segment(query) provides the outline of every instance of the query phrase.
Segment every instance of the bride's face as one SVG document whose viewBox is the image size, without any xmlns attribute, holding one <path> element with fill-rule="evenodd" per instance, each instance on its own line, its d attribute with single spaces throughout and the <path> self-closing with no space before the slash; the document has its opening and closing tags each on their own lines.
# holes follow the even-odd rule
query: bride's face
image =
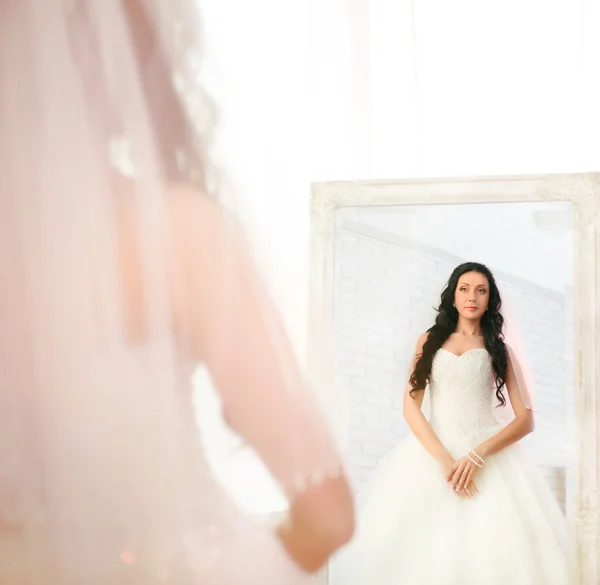
<svg viewBox="0 0 600 585">
<path fill-rule="evenodd" d="M 487 308 L 489 303 L 489 282 L 485 275 L 475 272 L 467 272 L 459 277 L 455 292 L 454 303 L 459 315 L 468 320 L 476 320 L 480 319 Z"/>
</svg>

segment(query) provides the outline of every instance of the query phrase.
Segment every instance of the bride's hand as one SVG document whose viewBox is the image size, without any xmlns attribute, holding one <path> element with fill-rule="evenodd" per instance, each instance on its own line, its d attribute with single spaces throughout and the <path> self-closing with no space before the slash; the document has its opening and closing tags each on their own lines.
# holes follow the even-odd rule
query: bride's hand
<svg viewBox="0 0 600 585">
<path fill-rule="evenodd" d="M 474 482 L 471 482 L 469 486 L 462 489 L 462 491 L 456 494 L 462 497 L 467 497 L 471 499 L 472 499 L 477 495 L 479 494 L 479 491 L 476 486 Z"/>
<path fill-rule="evenodd" d="M 474 486 L 473 481 L 474 475 L 478 468 L 467 455 L 457 460 L 454 464 L 448 471 L 446 477 L 447 482 L 451 483 L 451 487 L 456 493 L 461 494 L 465 493 L 469 497 L 474 497 L 478 492 L 477 488 Z"/>
<path fill-rule="evenodd" d="M 449 455 L 445 458 L 441 462 L 445 477 L 447 478 L 453 474 L 456 467 L 456 463 L 454 459 Z M 465 497 L 472 498 L 479 493 L 478 490 L 472 481 L 469 486 L 460 490 L 456 490 L 453 488 L 454 493 L 459 497 Z"/>
</svg>

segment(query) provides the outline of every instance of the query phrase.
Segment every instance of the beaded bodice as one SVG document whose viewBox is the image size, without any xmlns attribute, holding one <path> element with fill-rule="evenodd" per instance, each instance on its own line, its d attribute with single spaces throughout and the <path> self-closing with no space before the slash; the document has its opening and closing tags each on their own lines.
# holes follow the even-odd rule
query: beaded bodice
<svg viewBox="0 0 600 585">
<path fill-rule="evenodd" d="M 457 355 L 445 349 L 440 349 L 434 357 L 432 368 L 430 391 L 431 408 L 430 423 L 439 438 L 462 436 L 480 430 L 491 428 L 500 424 L 494 416 L 495 395 L 493 370 L 489 353 L 483 348 L 474 348 L 461 355 Z"/>
</svg>

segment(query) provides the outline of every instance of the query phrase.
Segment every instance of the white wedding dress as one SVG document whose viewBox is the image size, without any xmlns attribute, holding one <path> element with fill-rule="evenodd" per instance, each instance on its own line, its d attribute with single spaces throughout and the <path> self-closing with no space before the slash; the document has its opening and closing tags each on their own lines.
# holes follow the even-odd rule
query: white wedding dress
<svg viewBox="0 0 600 585">
<path fill-rule="evenodd" d="M 359 500 L 359 523 L 355 540 L 330 565 L 330 584 L 339 585 L 572 585 L 573 556 L 566 520 L 542 474 L 517 444 L 489 457 L 474 479 L 480 493 L 472 500 L 454 495 L 437 463 L 412 434 L 384 457 Z M 493 373 L 490 356 L 485 349 L 473 349 L 459 356 L 441 348 L 434 358 L 430 389 L 431 427 L 456 459 L 501 429 L 494 416 Z"/>
</svg>

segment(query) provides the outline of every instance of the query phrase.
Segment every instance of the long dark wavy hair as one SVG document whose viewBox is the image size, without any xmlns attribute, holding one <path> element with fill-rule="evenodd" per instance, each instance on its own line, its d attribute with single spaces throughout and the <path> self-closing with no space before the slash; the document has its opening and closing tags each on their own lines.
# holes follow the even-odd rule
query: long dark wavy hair
<svg viewBox="0 0 600 585">
<path fill-rule="evenodd" d="M 507 351 L 504 341 L 503 327 L 504 319 L 501 313 L 501 299 L 497 284 L 492 273 L 485 265 L 474 262 L 467 262 L 456 267 L 452 273 L 441 295 L 440 306 L 436 309 L 437 315 L 434 325 L 427 331 L 428 337 L 423 346 L 422 352 L 417 358 L 416 364 L 410 378 L 411 389 L 410 393 L 413 398 L 415 393 L 426 388 L 430 380 L 434 356 L 456 329 L 458 321 L 458 312 L 454 305 L 455 293 L 459 278 L 467 272 L 476 272 L 485 276 L 489 283 L 489 304 L 481 319 L 481 329 L 483 334 L 485 346 L 491 358 L 493 369 L 495 374 L 496 394 L 499 404 L 503 406 L 507 403 L 502 390 L 506 382 L 507 364 Z"/>
</svg>

